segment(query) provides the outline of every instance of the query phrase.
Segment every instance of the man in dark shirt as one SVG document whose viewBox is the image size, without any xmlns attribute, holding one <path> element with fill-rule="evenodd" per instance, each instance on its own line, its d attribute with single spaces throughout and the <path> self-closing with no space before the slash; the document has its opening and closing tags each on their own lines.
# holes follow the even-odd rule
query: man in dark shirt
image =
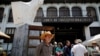
<svg viewBox="0 0 100 56">
<path fill-rule="evenodd" d="M 63 49 L 64 54 L 63 52 L 64 56 L 71 56 L 71 44 L 69 40 L 66 40 L 66 44 L 63 48 Z"/>
<path fill-rule="evenodd" d="M 43 42 L 39 45 L 37 46 L 36 51 L 36 56 L 52 56 L 52 50 L 53 48 L 51 44 L 50 43 L 52 39 L 54 36 L 55 35 L 50 33 L 52 32 L 48 31 L 46 33 L 45 31 L 42 35 L 41 33 L 41 40 L 43 40 Z"/>
</svg>

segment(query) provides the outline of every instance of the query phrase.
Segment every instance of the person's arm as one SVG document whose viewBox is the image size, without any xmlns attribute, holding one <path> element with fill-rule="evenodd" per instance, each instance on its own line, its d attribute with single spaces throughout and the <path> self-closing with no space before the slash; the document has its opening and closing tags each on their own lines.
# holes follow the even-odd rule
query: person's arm
<svg viewBox="0 0 100 56">
<path fill-rule="evenodd" d="M 88 52 L 87 52 L 83 54 L 85 55 L 83 56 L 88 56 Z"/>
<path fill-rule="evenodd" d="M 74 47 L 72 47 L 71 52 L 72 55 L 74 56 L 74 51 L 75 51 Z"/>
<path fill-rule="evenodd" d="M 97 52 L 100 52 L 99 47 L 97 45 L 95 48 Z"/>
<path fill-rule="evenodd" d="M 67 56 L 66 50 L 67 52 L 67 46 L 64 46 L 63 49 L 63 55 L 66 56 Z"/>
<path fill-rule="evenodd" d="M 88 51 L 84 45 L 84 56 L 88 56 Z"/>
<path fill-rule="evenodd" d="M 40 56 L 41 54 L 42 48 L 42 44 L 41 44 L 36 47 L 36 51 L 35 56 Z"/>
</svg>

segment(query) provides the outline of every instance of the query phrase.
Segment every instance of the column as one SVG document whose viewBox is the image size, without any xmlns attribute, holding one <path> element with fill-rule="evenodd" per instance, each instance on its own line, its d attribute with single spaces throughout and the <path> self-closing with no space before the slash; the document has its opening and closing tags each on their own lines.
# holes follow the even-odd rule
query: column
<svg viewBox="0 0 100 56">
<path fill-rule="evenodd" d="M 72 8 L 73 7 L 69 6 L 70 16 L 71 18 L 72 16 Z"/>
<path fill-rule="evenodd" d="M 90 33 L 90 31 L 89 26 L 84 26 L 85 35 L 86 39 L 87 40 L 91 38 Z"/>
<path fill-rule="evenodd" d="M 44 18 L 45 17 L 47 17 L 47 8 L 45 7 L 41 9 L 43 9 Z"/>
<path fill-rule="evenodd" d="M 1 28 L 2 32 L 5 32 L 7 21 L 8 23 L 9 11 L 10 7 L 9 6 L 5 6 L 4 11 L 3 19 L 1 25 L 2 25 Z"/>
<path fill-rule="evenodd" d="M 29 29 L 29 25 L 25 24 L 26 25 L 23 25 L 19 27 L 17 27 L 14 37 L 13 46 L 12 44 L 13 48 L 12 46 L 12 53 L 11 51 L 12 55 L 13 56 L 28 56 L 28 49 L 29 51 L 28 46 L 30 46 L 26 44 L 28 44 L 28 40 L 27 42 L 29 35 L 28 34 L 29 30 L 27 29 Z M 34 53 L 34 52 L 33 51 L 33 53 Z M 33 54 L 33 56 L 34 56 L 34 55 Z"/>
<path fill-rule="evenodd" d="M 1 25 L 1 31 L 5 33 L 8 21 L 9 14 L 10 6 L 6 6 L 5 4 L 4 11 L 3 19 Z M 8 43 L 4 43 L 3 45 L 4 49 L 8 51 L 8 47 L 10 47 L 6 44 Z M 3 39 L 3 41 L 4 41 L 4 40 Z M 9 45 L 10 45 L 10 44 L 9 43 Z"/>
<path fill-rule="evenodd" d="M 100 26 L 100 16 L 99 7 L 97 6 L 96 8 L 96 12 L 99 24 Z"/>
<path fill-rule="evenodd" d="M 82 12 L 82 16 L 85 17 L 87 16 L 87 13 L 86 6 L 84 5 L 81 6 Z"/>
<path fill-rule="evenodd" d="M 57 6 L 57 17 L 59 17 L 59 8 Z"/>
</svg>

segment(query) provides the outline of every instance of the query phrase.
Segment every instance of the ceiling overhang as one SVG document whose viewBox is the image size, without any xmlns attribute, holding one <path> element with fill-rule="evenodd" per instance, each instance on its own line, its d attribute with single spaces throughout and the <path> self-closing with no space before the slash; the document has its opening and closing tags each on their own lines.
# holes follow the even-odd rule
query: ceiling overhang
<svg viewBox="0 0 100 56">
<path fill-rule="evenodd" d="M 44 0 L 44 3 L 100 3 L 100 0 Z M 32 0 L 0 0 L 0 4 L 10 4 L 12 2 L 19 1 L 28 2 Z"/>
</svg>

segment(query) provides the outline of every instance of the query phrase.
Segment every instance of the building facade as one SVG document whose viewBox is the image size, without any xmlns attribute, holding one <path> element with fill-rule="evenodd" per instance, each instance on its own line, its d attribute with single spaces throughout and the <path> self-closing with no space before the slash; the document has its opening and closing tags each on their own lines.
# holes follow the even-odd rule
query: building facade
<svg viewBox="0 0 100 56">
<path fill-rule="evenodd" d="M 62 1 L 58 0 L 60 1 L 53 0 L 55 1 L 50 0 L 52 1 L 45 1 L 45 3 L 39 8 L 34 22 L 41 22 L 43 26 L 53 26 L 55 29 L 55 41 L 65 41 L 67 39 L 71 41 L 73 44 L 73 41 L 77 38 L 79 38 L 83 40 L 83 41 L 92 38 L 92 36 L 97 35 L 95 34 L 100 34 L 100 1 L 96 0 L 98 1 L 86 1 L 83 3 L 79 1 L 80 2 L 75 1 L 71 2 L 72 1 Z M 4 39 L 4 47 L 5 51 L 7 48 L 7 44 L 8 42 L 10 43 L 8 49 L 11 50 L 12 46 L 12 44 L 16 28 L 16 26 L 13 22 L 13 17 L 12 13 L 11 4 L 7 4 L 2 2 L 2 4 L 0 4 L 0 27 L 1 31 L 6 33 L 7 34 L 11 36 L 11 39 L 10 40 Z"/>
</svg>

